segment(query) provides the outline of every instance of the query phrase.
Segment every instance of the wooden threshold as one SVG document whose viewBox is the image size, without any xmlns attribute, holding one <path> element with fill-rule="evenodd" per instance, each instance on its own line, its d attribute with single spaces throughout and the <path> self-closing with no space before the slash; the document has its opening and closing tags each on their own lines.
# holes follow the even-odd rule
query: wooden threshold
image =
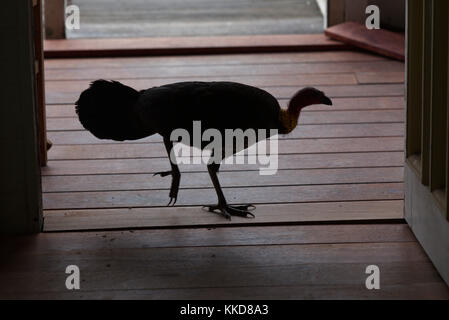
<svg viewBox="0 0 449 320">
<path fill-rule="evenodd" d="M 347 22 L 328 28 L 324 34 L 331 38 L 369 51 L 402 61 L 405 61 L 405 34 L 397 33 L 382 29 L 376 30 L 368 30 L 364 25 L 353 22 Z"/>
<path fill-rule="evenodd" d="M 350 48 L 346 44 L 326 38 L 323 34 L 312 35 L 272 35 L 238 36 L 194 37 L 172 37 L 150 38 L 119 38 L 97 39 L 45 40 L 44 45 L 45 58 L 103 57 L 116 56 L 182 55 L 197 54 L 220 54 L 243 53 L 284 52 L 317 51 L 342 50 Z"/>
<path fill-rule="evenodd" d="M 136 229 L 161 228 L 215 227 L 279 225 L 328 224 L 336 223 L 343 224 L 354 223 L 367 224 L 371 223 L 398 222 L 403 221 L 403 200 L 390 200 L 388 201 L 355 201 L 296 203 L 270 204 L 257 205 L 256 219 L 247 219 L 235 217 L 230 221 L 222 218 L 221 216 L 204 211 L 200 206 L 184 206 L 178 207 L 174 210 L 168 207 L 143 207 L 109 208 L 44 210 L 45 219 L 44 232 L 61 231 L 92 230 Z"/>
</svg>

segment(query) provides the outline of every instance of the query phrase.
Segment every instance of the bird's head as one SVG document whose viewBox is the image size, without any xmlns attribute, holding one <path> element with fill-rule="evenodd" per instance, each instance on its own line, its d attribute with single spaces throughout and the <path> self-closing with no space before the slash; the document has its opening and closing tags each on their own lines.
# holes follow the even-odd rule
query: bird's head
<svg viewBox="0 0 449 320">
<path fill-rule="evenodd" d="M 332 105 L 331 99 L 326 96 L 323 92 L 315 88 L 311 87 L 307 87 L 300 90 L 290 99 L 287 110 L 281 110 L 280 117 L 281 126 L 281 130 L 284 134 L 290 132 L 297 126 L 298 120 L 301 110 L 305 107 L 312 105 L 324 104 L 325 105 Z"/>
<path fill-rule="evenodd" d="M 312 87 L 307 87 L 303 89 L 299 91 L 298 91 L 292 99 L 292 103 L 294 100 L 298 106 L 304 107 L 312 105 L 317 105 L 322 104 L 331 106 L 333 104 L 331 99 L 324 94 L 324 92 Z"/>
</svg>

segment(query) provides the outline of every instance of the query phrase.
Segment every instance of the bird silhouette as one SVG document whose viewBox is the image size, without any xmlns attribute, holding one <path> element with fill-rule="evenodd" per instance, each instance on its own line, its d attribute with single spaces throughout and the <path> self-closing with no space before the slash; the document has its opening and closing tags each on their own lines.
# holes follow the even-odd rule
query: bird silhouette
<svg viewBox="0 0 449 320">
<path fill-rule="evenodd" d="M 173 148 L 173 142 L 170 138 L 172 132 L 177 129 L 183 129 L 192 135 L 194 121 L 200 121 L 202 132 L 209 129 L 216 129 L 224 136 L 227 129 L 240 129 L 244 131 L 251 128 L 257 132 L 267 130 L 263 138 L 269 137 L 274 128 L 281 134 L 288 134 L 297 126 L 300 113 L 305 106 L 320 104 L 332 105 L 332 101 L 320 90 L 309 87 L 300 90 L 290 99 L 287 109 L 282 109 L 276 98 L 264 90 L 248 85 L 232 82 L 181 82 L 169 84 L 138 91 L 117 81 L 97 80 L 91 83 L 90 87 L 82 92 L 76 104 L 76 111 L 82 126 L 99 139 L 110 139 L 118 141 L 141 139 L 156 134 L 161 135 L 169 157 Z M 228 205 L 220 185 L 217 174 L 221 163 L 216 161 L 206 165 L 218 198 L 218 205 L 204 206 L 208 211 L 218 213 L 229 219 L 233 216 L 255 217 L 250 211 L 256 207 L 252 205 Z M 169 196 L 171 201 L 167 205 L 174 205 L 177 199 L 181 175 L 177 164 L 170 160 L 171 170 L 156 173 L 156 175 L 167 176 L 171 175 L 172 179 Z M 219 157 L 220 161 L 230 154 L 225 152 L 227 146 L 222 147 L 223 152 Z M 200 148 L 205 148 L 208 143 L 203 141 Z M 241 150 L 234 149 L 229 153 L 235 153 Z M 243 148 L 250 147 L 247 142 Z M 192 138 L 189 145 L 193 146 Z M 257 141 L 261 138 L 258 134 Z"/>
</svg>

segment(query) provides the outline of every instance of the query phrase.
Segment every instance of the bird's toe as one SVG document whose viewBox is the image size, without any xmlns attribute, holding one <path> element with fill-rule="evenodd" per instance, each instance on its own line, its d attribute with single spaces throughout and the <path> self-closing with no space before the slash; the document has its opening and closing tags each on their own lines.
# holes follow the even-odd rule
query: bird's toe
<svg viewBox="0 0 449 320">
<path fill-rule="evenodd" d="M 203 210 L 221 215 L 222 216 L 228 220 L 231 220 L 231 214 L 228 212 L 227 211 L 224 206 L 218 205 L 212 205 L 208 206 L 203 206 Z"/>
<path fill-rule="evenodd" d="M 256 207 L 254 205 L 250 204 L 246 205 L 230 206 L 228 206 L 234 209 L 240 210 L 243 211 L 252 211 L 256 209 Z"/>
<path fill-rule="evenodd" d="M 169 176 L 167 175 L 172 175 L 172 171 L 166 171 L 162 172 L 157 172 L 153 174 L 153 176 L 160 175 L 162 177 Z"/>
<path fill-rule="evenodd" d="M 246 209 L 239 209 L 239 207 L 242 208 L 246 207 L 249 208 L 250 206 L 228 206 L 227 209 L 230 215 L 242 217 L 247 218 L 256 218 L 254 217 L 256 216 Z"/>
</svg>

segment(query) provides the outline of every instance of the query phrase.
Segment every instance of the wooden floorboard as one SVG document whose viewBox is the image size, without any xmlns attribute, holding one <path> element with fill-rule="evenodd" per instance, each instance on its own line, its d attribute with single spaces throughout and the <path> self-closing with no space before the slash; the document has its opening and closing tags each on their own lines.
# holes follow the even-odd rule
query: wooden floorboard
<svg viewBox="0 0 449 320">
<path fill-rule="evenodd" d="M 403 72 L 357 72 L 356 75 L 357 81 L 361 84 L 384 83 L 404 83 L 405 79 L 404 77 L 405 73 Z"/>
<path fill-rule="evenodd" d="M 204 211 L 199 207 L 178 207 L 174 210 L 166 207 L 90 209 L 56 210 L 45 210 L 45 231 L 77 230 L 114 229 L 139 228 L 162 228 L 200 226 L 223 226 L 286 224 L 295 223 L 299 224 L 308 223 L 323 223 L 336 222 L 334 223 L 380 221 L 399 220 L 403 218 L 403 200 L 398 200 L 376 201 L 326 202 L 277 204 L 268 204 L 258 205 L 256 211 L 257 219 L 234 218 L 230 222 L 215 214 Z"/>
<path fill-rule="evenodd" d="M 403 72 L 395 62 L 359 62 L 355 63 L 341 62 L 339 68 L 329 63 L 302 64 L 248 65 L 231 66 L 227 65 L 211 67 L 195 66 L 195 70 L 176 66 L 172 67 L 129 68 L 125 69 L 115 68 L 105 68 L 99 69 L 95 68 L 83 69 L 48 69 L 48 81 L 75 81 L 77 83 L 67 82 L 71 85 L 81 85 L 100 78 L 126 80 L 132 86 L 139 86 L 143 83 L 148 87 L 161 85 L 174 82 L 189 81 L 240 81 L 256 86 L 269 86 L 275 84 L 279 86 L 310 84 L 320 85 L 345 84 L 357 84 L 356 79 L 351 71 L 356 73 L 361 79 L 370 77 L 372 83 L 383 83 L 385 78 L 390 78 L 389 82 L 393 81 L 399 83 L 403 82 Z M 380 68 L 391 67 L 393 71 L 390 76 L 374 71 L 376 67 Z M 53 84 L 55 88 L 64 84 L 58 82 Z"/>
<path fill-rule="evenodd" d="M 222 188 L 230 204 L 238 204 L 251 203 L 255 204 L 272 203 L 291 203 L 337 201 L 388 200 L 403 200 L 403 183 L 371 183 L 369 184 L 310 185 L 304 186 L 270 186 L 242 188 L 236 187 Z M 168 190 L 150 190 L 128 191 L 122 190 L 120 191 L 85 192 L 53 193 L 46 193 L 43 197 L 43 209 L 50 209 L 108 208 L 153 207 L 159 207 L 166 206 L 169 201 Z M 186 189 L 179 192 L 177 206 L 199 206 L 207 204 L 212 205 L 217 201 L 215 190 L 212 187 L 208 188 Z"/>
<path fill-rule="evenodd" d="M 215 54 L 283 52 L 294 52 L 336 50 L 348 50 L 349 46 L 341 42 L 331 40 L 322 34 L 310 35 L 267 35 L 233 36 L 187 37 L 162 37 L 140 38 L 117 38 L 95 39 L 61 39 L 44 41 L 44 58 L 102 57 L 121 56 L 177 55 L 196 54 Z"/>
<path fill-rule="evenodd" d="M 278 170 L 295 169 L 356 168 L 389 167 L 403 166 L 404 160 L 404 155 L 402 151 L 400 152 L 353 153 L 306 154 L 278 155 Z M 106 174 L 141 173 L 152 173 L 169 170 L 170 167 L 168 158 L 152 158 L 150 159 L 109 159 L 106 161 L 102 159 L 92 160 L 65 160 L 49 161 L 48 166 L 42 168 L 42 176 L 53 175 Z M 256 164 L 243 164 L 239 165 L 223 164 L 220 169 L 220 172 L 233 171 L 258 171 L 260 166 Z M 183 164 L 179 166 L 182 172 L 202 171 L 205 169 L 203 164 Z"/>
<path fill-rule="evenodd" d="M 290 84 L 299 78 L 299 84 L 304 84 L 307 79 L 303 80 L 302 76 L 308 75 L 311 79 L 308 84 L 321 84 L 313 82 L 315 75 L 318 80 L 320 76 L 333 75 L 333 79 L 344 78 L 347 73 L 372 73 L 384 69 L 390 72 L 404 72 L 403 64 L 395 61 L 366 61 L 330 63 L 326 62 L 320 63 L 295 63 L 273 64 L 239 65 L 185 66 L 157 66 L 137 68 L 96 68 L 48 69 L 46 78 L 49 82 L 50 88 L 59 89 L 70 88 L 82 90 L 89 81 L 101 78 L 121 80 L 133 87 L 143 88 L 178 81 L 186 81 L 185 78 L 192 80 L 214 80 L 218 77 L 230 80 L 234 80 L 240 76 L 256 85 L 263 85 L 255 82 L 263 76 L 267 81 L 271 79 L 277 80 L 275 75 L 284 76 L 286 80 L 290 76 Z M 273 81 L 270 85 L 283 85 Z"/>
<path fill-rule="evenodd" d="M 394 224 L 347 224 L 328 226 L 323 225 L 283 226 L 258 226 L 218 228 L 184 228 L 140 230 L 125 230 L 43 233 L 37 237 L 30 236 L 20 241 L 31 241 L 31 239 L 36 238 L 41 248 L 39 254 L 43 254 L 56 251 L 65 252 L 87 249 L 92 250 L 100 250 L 111 245 L 117 249 L 132 249 L 136 247 L 145 248 L 172 248 L 234 246 L 279 245 L 300 244 L 376 243 L 399 242 L 415 242 L 416 240 L 407 224 Z M 32 247 L 24 247 L 22 253 L 34 252 Z"/>
<path fill-rule="evenodd" d="M 384 167 L 382 168 L 357 168 L 323 169 L 281 170 L 274 176 L 258 176 L 257 172 L 251 171 L 225 171 L 220 174 L 220 182 L 223 187 L 237 186 L 241 187 L 287 185 L 285 186 L 301 185 L 344 184 L 398 182 L 403 182 L 403 167 Z M 49 176 L 43 176 L 43 192 L 54 192 L 112 191 L 129 190 L 144 190 L 163 189 L 170 190 L 170 180 L 151 174 L 140 174 L 117 174 L 95 175 L 73 175 L 69 177 L 63 175 Z M 201 172 L 183 172 L 180 189 L 212 187 L 206 168 Z"/>
<path fill-rule="evenodd" d="M 94 58 L 83 58 L 81 64 L 79 59 L 75 58 L 57 59 L 45 59 L 45 69 L 47 73 L 49 69 L 65 69 L 114 68 L 123 68 L 160 67 L 193 65 L 204 66 L 231 65 L 241 65 L 245 64 L 250 65 L 278 64 L 287 63 L 304 63 L 327 62 L 385 61 L 386 59 L 377 55 L 362 53 L 354 51 L 324 51 L 317 55 L 316 52 L 276 53 L 240 54 L 195 55 L 179 56 L 130 57 Z"/>
</svg>

